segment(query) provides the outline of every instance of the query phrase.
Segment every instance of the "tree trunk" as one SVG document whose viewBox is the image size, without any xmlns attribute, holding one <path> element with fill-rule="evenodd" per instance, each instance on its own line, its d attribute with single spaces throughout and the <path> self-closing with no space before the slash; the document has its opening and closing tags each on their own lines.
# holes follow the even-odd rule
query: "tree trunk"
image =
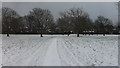
<svg viewBox="0 0 120 68">
<path fill-rule="evenodd" d="M 104 27 L 103 34 L 104 37 L 106 32 L 105 28 Z"/>
<path fill-rule="evenodd" d="M 7 37 L 9 37 L 9 33 L 7 33 Z"/>
<path fill-rule="evenodd" d="M 79 37 L 79 33 L 77 33 L 77 37 Z"/>
<path fill-rule="evenodd" d="M 64 32 L 61 34 L 64 35 Z"/>
<path fill-rule="evenodd" d="M 68 35 L 69 37 L 69 34 Z"/>
<path fill-rule="evenodd" d="M 105 29 L 103 32 L 103 36 L 105 36 Z"/>
<path fill-rule="evenodd" d="M 43 37 L 42 32 L 42 28 L 41 31 L 41 37 Z"/>
<path fill-rule="evenodd" d="M 9 29 L 8 27 L 7 36 L 8 38 L 9 36 Z"/>
<path fill-rule="evenodd" d="M 90 32 L 89 35 L 90 37 Z"/>
<path fill-rule="evenodd" d="M 41 37 L 43 37 L 42 34 L 41 32 Z"/>
<path fill-rule="evenodd" d="M 69 31 L 68 33 L 68 37 L 70 35 Z"/>
<path fill-rule="evenodd" d="M 10 33 L 9 29 L 10 25 L 9 27 L 9 22 L 7 25 L 7 37 L 9 37 L 9 31 Z"/>
<path fill-rule="evenodd" d="M 103 36 L 105 36 L 105 33 L 103 33 Z"/>
</svg>

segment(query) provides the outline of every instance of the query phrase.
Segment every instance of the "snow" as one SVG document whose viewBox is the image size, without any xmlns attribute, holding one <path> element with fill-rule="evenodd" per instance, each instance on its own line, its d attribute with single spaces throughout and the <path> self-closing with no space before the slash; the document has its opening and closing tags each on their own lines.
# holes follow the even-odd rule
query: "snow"
<svg viewBox="0 0 120 68">
<path fill-rule="evenodd" d="M 3 58 L 3 66 L 117 66 L 118 64 L 118 35 L 108 35 L 104 36 L 100 35 L 93 35 L 89 36 L 89 35 L 86 36 L 80 35 L 80 37 L 76 37 L 76 35 L 70 35 L 69 37 L 66 35 L 43 35 L 45 36 L 41 38 L 40 35 L 10 35 L 10 37 L 6 37 L 6 35 L 3 35 L 2 38 L 2 42 L 3 48 L 2 46 Z"/>
<path fill-rule="evenodd" d="M 2 35 L 0 33 L 0 67 L 2 67 Z"/>
<path fill-rule="evenodd" d="M 45 62 L 44 60 L 43 66 L 55 66 L 53 65 L 57 66 L 61 66 L 61 62 L 57 51 L 57 40 L 58 39 L 54 38 L 51 43 L 47 52 Z M 48 61 L 49 61 L 49 62 L 48 63 Z"/>
</svg>

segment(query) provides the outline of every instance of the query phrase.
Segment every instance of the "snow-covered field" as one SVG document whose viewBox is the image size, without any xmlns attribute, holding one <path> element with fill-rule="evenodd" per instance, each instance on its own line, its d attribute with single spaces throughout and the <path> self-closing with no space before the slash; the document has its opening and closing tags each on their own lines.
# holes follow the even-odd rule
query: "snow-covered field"
<svg viewBox="0 0 120 68">
<path fill-rule="evenodd" d="M 2 34 L 0 34 L 0 67 L 2 67 Z"/>
<path fill-rule="evenodd" d="M 6 35 L 3 35 L 2 38 L 2 43 L 3 47 L 2 48 L 3 56 L 2 60 L 3 58 L 2 64 L 3 62 L 3 66 L 117 66 L 118 64 L 118 37 L 117 35 L 113 35 L 101 36 L 103 35 L 95 36 L 97 35 L 90 36 L 86 36 L 80 35 L 80 37 L 76 37 L 76 35 L 70 35 L 69 37 L 65 35 L 43 35 L 45 36 L 41 38 L 39 35 L 10 35 L 10 37 L 6 37 Z"/>
</svg>

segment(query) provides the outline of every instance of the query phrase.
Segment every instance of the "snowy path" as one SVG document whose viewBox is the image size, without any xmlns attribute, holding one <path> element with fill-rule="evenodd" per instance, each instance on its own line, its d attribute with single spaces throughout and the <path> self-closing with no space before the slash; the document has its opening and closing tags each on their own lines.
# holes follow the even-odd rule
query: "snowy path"
<svg viewBox="0 0 120 68">
<path fill-rule="evenodd" d="M 57 50 L 57 38 L 53 38 L 51 44 L 50 43 L 49 48 L 46 55 L 45 60 L 43 64 L 43 66 L 60 66 L 61 64 L 61 63 Z"/>
</svg>

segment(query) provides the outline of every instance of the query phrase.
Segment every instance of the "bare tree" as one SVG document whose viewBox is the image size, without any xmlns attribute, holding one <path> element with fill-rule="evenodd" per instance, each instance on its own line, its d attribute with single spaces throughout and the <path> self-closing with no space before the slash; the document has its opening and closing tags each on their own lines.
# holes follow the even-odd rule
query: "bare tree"
<svg viewBox="0 0 120 68">
<path fill-rule="evenodd" d="M 102 32 L 103 34 L 104 37 L 107 30 L 108 31 L 112 30 L 113 27 L 112 22 L 112 21 L 107 18 L 106 18 L 102 16 L 98 16 L 97 20 L 95 20 L 95 22 L 97 29 L 98 32 Z"/>
<path fill-rule="evenodd" d="M 50 24 L 53 23 L 53 17 L 50 11 L 46 9 L 41 9 L 41 8 L 34 8 L 32 11 L 30 11 L 29 15 L 30 15 L 29 20 L 32 19 L 31 22 L 35 23 L 36 26 L 38 31 L 38 29 L 41 35 L 41 37 L 44 37 L 42 36 L 43 32 L 49 31 L 49 28 L 50 28 Z M 29 22 L 30 22 L 30 21 Z"/>
<path fill-rule="evenodd" d="M 91 25 L 88 23 L 91 23 L 91 21 L 87 12 L 83 11 L 83 9 L 79 8 L 73 8 L 69 10 L 62 13 L 61 14 L 62 16 L 60 17 L 64 18 L 68 18 L 70 20 L 66 21 L 71 24 L 72 28 L 72 29 L 76 34 L 77 32 L 77 37 L 79 37 L 79 33 L 82 33 L 83 31 L 89 29 L 87 28 L 91 28 L 89 26 Z"/>
<path fill-rule="evenodd" d="M 2 27 L 3 31 L 5 31 L 7 33 L 7 37 L 9 37 L 10 30 L 11 31 L 13 31 L 18 28 L 16 27 L 17 23 L 17 18 L 19 18 L 19 16 L 17 12 L 12 9 L 4 7 L 2 9 L 2 23 L 3 29 Z"/>
<path fill-rule="evenodd" d="M 35 21 L 32 20 L 34 20 L 32 15 L 31 14 L 24 16 L 24 17 L 26 21 L 26 25 L 28 26 L 25 27 L 28 27 L 29 31 L 30 34 L 33 30 L 33 26 L 36 24 L 32 23 Z"/>
<path fill-rule="evenodd" d="M 64 17 L 59 18 L 57 21 L 57 26 L 61 34 L 62 33 L 64 33 L 62 34 L 67 33 L 69 37 L 70 33 L 71 30 L 72 32 L 72 27 L 70 18 L 68 17 L 62 16 Z"/>
</svg>

